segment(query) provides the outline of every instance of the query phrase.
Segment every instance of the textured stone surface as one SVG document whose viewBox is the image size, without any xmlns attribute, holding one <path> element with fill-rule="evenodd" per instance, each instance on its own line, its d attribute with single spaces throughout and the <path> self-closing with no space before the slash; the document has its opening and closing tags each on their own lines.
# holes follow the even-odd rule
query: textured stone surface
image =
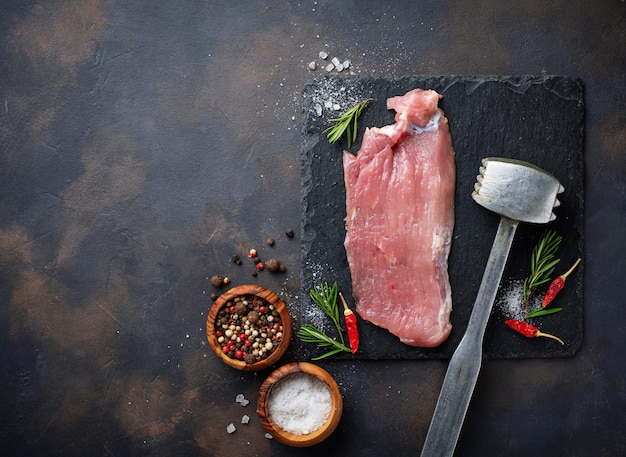
<svg viewBox="0 0 626 457">
<path fill-rule="evenodd" d="M 563 259 L 556 271 L 566 270 L 578 257 L 583 257 L 584 164 L 583 159 L 583 132 L 584 110 L 582 81 L 559 76 L 505 76 L 495 77 L 443 76 L 416 76 L 398 78 L 328 77 L 312 82 L 304 88 L 304 135 L 302 161 L 303 205 L 303 256 L 302 297 L 316 284 L 337 282 L 346 296 L 350 296 L 351 282 L 343 247 L 345 207 L 345 191 L 341 158 L 343 149 L 347 147 L 345 140 L 331 145 L 320 132 L 327 127 L 326 116 L 318 116 L 314 106 L 322 92 L 332 96 L 347 91 L 356 99 L 374 98 L 359 120 L 360 136 L 367 126 L 381 126 L 393 122 L 393 112 L 386 109 L 385 101 L 388 97 L 402 94 L 414 88 L 433 89 L 444 95 L 439 104 L 448 118 L 456 154 L 457 184 L 455 199 L 455 227 L 449 263 L 449 271 L 453 294 L 452 334 L 444 344 L 434 349 L 409 348 L 391 334 L 366 322 L 360 322 L 363 338 L 359 358 L 447 358 L 458 344 L 466 326 L 498 224 L 498 217 L 478 206 L 471 197 L 481 159 L 490 156 L 513 158 L 530 162 L 553 174 L 567 190 L 558 197 L 562 205 L 555 210 L 556 220 L 545 226 L 520 224 L 503 278 L 502 289 L 509 290 L 513 282 L 522 281 L 529 273 L 530 256 L 537 239 L 547 226 L 564 237 L 557 256 Z M 557 302 L 567 308 L 563 312 L 534 321 L 539 325 L 554 328 L 567 343 L 564 347 L 551 341 L 531 341 L 512 334 L 501 322 L 510 317 L 495 305 L 485 341 L 485 356 L 490 357 L 549 357 L 574 355 L 581 345 L 583 302 L 582 285 L 583 269 L 579 268 Z M 316 306 L 304 300 L 302 307 L 303 322 L 320 322 L 308 307 Z M 306 356 L 315 353 L 308 345 L 300 348 Z M 355 153 L 360 146 L 357 142 L 350 150 Z"/>
</svg>

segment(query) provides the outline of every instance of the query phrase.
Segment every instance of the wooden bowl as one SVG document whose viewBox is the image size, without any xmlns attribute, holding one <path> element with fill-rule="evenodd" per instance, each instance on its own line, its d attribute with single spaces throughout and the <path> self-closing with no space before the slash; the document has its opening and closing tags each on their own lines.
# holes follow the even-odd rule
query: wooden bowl
<svg viewBox="0 0 626 457">
<path fill-rule="evenodd" d="M 228 365 L 239 370 L 252 371 L 264 369 L 273 365 L 283 356 L 289 345 L 292 328 L 290 315 L 285 304 L 274 292 L 257 285 L 241 285 L 232 288 L 220 295 L 213 305 L 209 313 L 206 324 L 207 339 L 211 348 L 222 361 Z M 227 305 L 230 309 L 236 299 L 246 296 L 257 297 L 273 307 L 280 317 L 282 328 L 282 337 L 279 343 L 267 357 L 251 363 L 229 356 L 223 349 L 223 343 L 219 341 L 220 336 L 216 330 L 216 323 L 220 310 Z M 260 319 L 258 326 L 262 325 Z"/>
<path fill-rule="evenodd" d="M 261 385 L 257 404 L 257 408 L 261 423 L 268 432 L 278 441 L 284 444 L 296 447 L 306 447 L 320 443 L 333 433 L 339 422 L 342 414 L 343 404 L 342 397 L 337 384 L 330 374 L 316 365 L 306 362 L 295 362 L 283 366 L 275 370 Z M 307 410 L 306 405 L 311 404 L 317 406 L 311 410 L 316 410 L 320 403 L 318 395 L 305 399 L 302 392 L 297 393 L 298 398 L 294 399 L 292 391 L 287 397 L 291 400 L 280 404 L 289 408 L 281 407 L 272 402 L 272 395 L 276 396 L 273 401 L 276 402 L 285 395 L 280 389 L 284 391 L 287 387 L 284 383 L 295 381 L 297 376 L 302 377 L 312 377 L 305 380 L 305 386 L 312 385 L 311 391 L 321 391 L 320 384 L 326 387 L 330 396 L 330 406 L 328 415 L 326 419 L 320 418 L 321 425 L 306 433 L 301 430 L 294 430 L 289 423 L 285 427 L 284 409 L 291 410 L 296 414 Z M 295 427 L 301 428 L 306 419 L 299 417 L 294 419 L 296 423 Z M 272 417 L 272 412 L 280 408 L 280 417 Z M 302 388 L 303 384 L 301 382 L 298 388 Z M 304 381 L 300 378 L 297 382 Z"/>
</svg>

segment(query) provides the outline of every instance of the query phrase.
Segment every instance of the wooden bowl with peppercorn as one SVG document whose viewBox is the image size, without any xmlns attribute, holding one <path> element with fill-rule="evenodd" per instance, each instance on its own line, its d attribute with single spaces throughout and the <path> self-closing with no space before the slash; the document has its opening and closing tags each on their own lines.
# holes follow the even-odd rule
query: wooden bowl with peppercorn
<svg viewBox="0 0 626 457">
<path fill-rule="evenodd" d="M 296 447 L 306 447 L 318 444 L 331 435 L 339 423 L 343 409 L 343 400 L 337 384 L 328 372 L 316 365 L 306 362 L 293 362 L 277 369 L 261 384 L 257 405 L 257 409 L 262 425 L 276 440 L 284 444 Z"/>
<path fill-rule="evenodd" d="M 285 304 L 274 292 L 257 285 L 241 285 L 232 288 L 219 296 L 210 310 L 206 324 L 206 331 L 209 344 L 218 357 L 228 365 L 239 370 L 256 371 L 272 366 L 282 357 L 287 349 L 291 338 L 291 317 Z"/>
</svg>

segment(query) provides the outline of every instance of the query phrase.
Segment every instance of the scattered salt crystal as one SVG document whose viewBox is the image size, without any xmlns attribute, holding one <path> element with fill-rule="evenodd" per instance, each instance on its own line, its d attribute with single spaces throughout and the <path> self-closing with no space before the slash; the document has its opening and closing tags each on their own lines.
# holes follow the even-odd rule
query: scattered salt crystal
<svg viewBox="0 0 626 457">
<path fill-rule="evenodd" d="M 236 430 L 236 428 L 234 424 L 232 423 L 230 423 L 227 427 L 226 429 L 229 434 L 231 434 L 235 432 Z"/>
<path fill-rule="evenodd" d="M 311 101 L 311 112 L 318 117 L 333 117 L 337 114 L 333 110 L 333 106 L 336 104 L 342 107 L 350 107 L 357 103 L 363 99 L 363 88 L 357 84 L 345 86 L 341 80 L 331 79 L 319 81 L 315 89 L 310 93 Z M 331 272 L 326 270 L 325 274 Z M 328 280 L 332 282 L 330 278 Z"/>
<path fill-rule="evenodd" d="M 249 404 L 249 400 L 247 400 L 243 394 L 238 394 L 236 397 L 235 401 L 241 405 L 242 406 L 246 406 Z"/>
<path fill-rule="evenodd" d="M 319 53 L 319 57 L 324 60 L 326 60 L 328 58 L 328 54 L 325 52 L 324 51 L 320 51 Z"/>
<path fill-rule="evenodd" d="M 342 64 L 344 69 L 348 69 L 350 66 L 350 62 L 349 60 L 345 60 Z"/>
<path fill-rule="evenodd" d="M 328 64 L 325 68 L 325 69 L 327 72 L 331 72 L 334 68 L 334 66 L 331 62 L 331 64 Z"/>
<path fill-rule="evenodd" d="M 274 423 L 287 432 L 299 435 L 309 434 L 319 429 L 326 421 L 330 414 L 332 406 L 332 399 L 328 387 L 320 380 L 306 373 L 296 373 L 283 379 L 272 389 L 268 403 L 268 413 Z"/>
<path fill-rule="evenodd" d="M 337 57 L 333 57 L 331 61 L 336 68 L 340 63 L 339 59 Z"/>
<path fill-rule="evenodd" d="M 269 439 L 273 439 L 273 436 L 269 433 L 265 433 L 265 438 Z"/>
<path fill-rule="evenodd" d="M 523 295 L 524 288 L 523 281 L 519 280 L 515 280 L 501 287 L 496 300 L 495 306 L 500 309 L 505 316 L 510 319 L 520 320 L 524 319 L 525 313 Z M 533 295 L 529 303 L 529 309 L 533 309 L 540 305 L 541 299 L 538 295 Z"/>
<path fill-rule="evenodd" d="M 337 111 L 341 109 L 341 106 L 338 104 L 333 104 L 332 107 L 335 111 Z"/>
<path fill-rule="evenodd" d="M 342 64 L 340 63 L 339 63 L 335 65 L 336 69 L 338 72 L 342 72 L 344 68 Z"/>
<path fill-rule="evenodd" d="M 317 66 L 316 62 L 314 61 L 310 62 L 309 61 L 308 68 L 311 70 L 316 70 Z"/>
<path fill-rule="evenodd" d="M 248 424 L 250 420 L 250 417 L 247 415 L 243 415 L 241 419 L 241 423 L 244 424 Z"/>
</svg>

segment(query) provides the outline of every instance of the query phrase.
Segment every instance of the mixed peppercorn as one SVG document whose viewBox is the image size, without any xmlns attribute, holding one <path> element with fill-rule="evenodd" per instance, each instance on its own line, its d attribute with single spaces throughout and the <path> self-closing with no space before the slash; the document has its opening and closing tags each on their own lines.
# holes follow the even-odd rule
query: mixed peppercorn
<svg viewBox="0 0 626 457">
<path fill-rule="evenodd" d="M 274 306 L 261 298 L 250 295 L 238 296 L 228 302 L 219 310 L 215 323 L 215 334 L 224 354 L 231 358 L 244 361 L 249 365 L 265 359 L 277 349 L 283 339 L 283 328 L 280 315 Z"/>
</svg>

